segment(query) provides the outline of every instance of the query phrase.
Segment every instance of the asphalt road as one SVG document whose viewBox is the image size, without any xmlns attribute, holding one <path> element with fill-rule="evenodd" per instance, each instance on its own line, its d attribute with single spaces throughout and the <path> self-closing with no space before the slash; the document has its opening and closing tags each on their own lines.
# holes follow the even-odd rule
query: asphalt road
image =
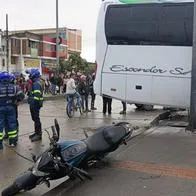
<svg viewBox="0 0 196 196">
<path fill-rule="evenodd" d="M 112 153 L 106 158 L 104 163 L 97 167 L 90 169 L 89 172 L 93 178 L 93 181 L 86 180 L 82 182 L 78 180 L 63 183 L 47 193 L 43 196 L 51 196 L 55 195 L 62 196 L 66 195 L 67 196 L 106 196 L 110 195 L 117 196 L 194 196 L 196 192 L 196 156 L 195 143 L 196 135 L 185 131 L 184 128 L 170 127 L 165 126 L 161 127 L 155 127 L 148 130 L 144 133 L 129 142 L 127 146 L 123 146 L 113 153 Z"/>
<path fill-rule="evenodd" d="M 133 126 L 137 126 L 141 129 L 135 130 L 136 134 L 138 130 L 140 130 L 149 125 L 150 122 L 158 115 L 163 112 L 160 107 L 156 107 L 153 111 L 149 112 L 141 111 L 137 111 L 133 105 L 129 106 L 128 104 L 127 115 L 119 115 L 119 113 L 122 108 L 121 102 L 113 100 L 113 108 L 111 116 L 104 116 L 102 113 L 102 101 L 100 97 L 97 97 L 96 106 L 98 109 L 87 114 L 83 114 L 82 116 L 78 113 L 71 119 L 68 118 L 65 111 L 65 100 L 61 99 L 56 100 L 46 101 L 41 111 L 41 118 L 43 129 L 47 129 L 50 130 L 50 126 L 54 124 L 53 123 L 54 118 L 58 119 L 61 129 L 61 139 L 82 139 L 85 137 L 83 133 L 84 128 L 90 135 L 97 127 L 105 125 L 110 125 L 113 123 L 121 121 L 127 121 L 133 124 Z M 33 123 L 30 116 L 29 109 L 27 104 L 19 105 L 19 120 L 20 124 L 19 143 L 17 147 L 14 151 L 5 145 L 4 150 L 0 152 L 0 191 L 9 184 L 18 176 L 21 174 L 28 168 L 33 164 L 24 158 L 31 159 L 31 154 L 38 154 L 42 152 L 48 145 L 48 140 L 46 132 L 43 134 L 43 138 L 42 142 L 31 143 L 28 138 L 29 134 L 33 132 Z M 22 195 L 43 195 L 50 190 L 44 186 L 46 185 L 42 185 L 34 190 Z M 93 171 L 97 177 L 96 172 L 100 173 L 99 178 L 95 178 L 93 182 L 85 182 L 84 188 L 89 185 L 95 181 L 99 180 L 102 176 L 104 179 L 104 171 L 108 169 L 106 168 L 102 170 L 97 170 Z M 65 181 L 65 178 L 51 183 L 51 190 L 58 185 Z M 121 176 L 126 174 L 128 172 L 122 172 Z M 112 181 L 108 177 L 107 182 Z M 115 172 L 119 173 L 120 171 L 116 170 Z M 109 169 L 110 173 L 113 170 Z M 127 177 L 126 177 L 128 182 L 128 175 Z"/>
</svg>

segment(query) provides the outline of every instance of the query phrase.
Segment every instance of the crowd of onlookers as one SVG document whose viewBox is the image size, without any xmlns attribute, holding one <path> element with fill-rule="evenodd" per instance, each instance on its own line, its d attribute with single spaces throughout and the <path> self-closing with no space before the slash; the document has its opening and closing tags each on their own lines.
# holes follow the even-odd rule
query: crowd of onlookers
<svg viewBox="0 0 196 196">
<path fill-rule="evenodd" d="M 79 94 L 81 96 L 82 102 L 83 111 L 85 112 L 89 112 L 92 110 L 96 110 L 95 103 L 95 98 L 96 96 L 93 89 L 93 84 L 95 77 L 95 73 L 92 73 L 87 75 L 79 73 L 73 73 L 67 72 L 69 73 L 64 73 L 59 75 L 54 73 L 47 77 L 41 77 L 40 79 L 40 83 L 41 81 L 44 90 L 44 94 L 49 94 L 53 95 L 62 94 L 66 94 L 66 89 L 67 83 L 70 78 L 71 74 L 76 86 L 76 90 Z M 16 84 L 20 86 L 21 90 L 26 94 L 28 91 L 28 79 L 26 80 L 24 76 L 21 74 L 20 76 L 16 77 Z M 111 114 L 112 106 L 112 98 L 103 95 L 103 114 L 107 114 L 105 113 Z M 120 114 L 126 114 L 126 103 L 122 102 L 123 106 L 123 111 L 120 112 Z M 91 96 L 91 102 L 89 105 L 89 96 Z"/>
<path fill-rule="evenodd" d="M 95 96 L 93 88 L 93 82 L 95 78 L 95 74 L 94 73 L 86 75 L 85 74 L 77 73 L 73 73 L 68 72 L 68 73 L 59 74 L 59 75 L 54 73 L 47 77 L 43 77 L 43 75 L 40 79 L 40 81 L 44 90 L 43 89 L 44 94 L 49 94 L 53 95 L 62 94 L 66 94 L 66 89 L 67 83 L 70 78 L 71 74 L 76 86 L 76 90 L 80 95 L 82 99 L 84 111 L 88 112 L 91 110 L 95 110 L 94 104 L 95 100 Z M 22 75 L 17 76 L 16 79 L 16 84 L 20 86 L 21 90 L 26 94 L 28 91 L 29 81 L 30 83 L 29 79 L 25 79 L 24 75 L 20 74 Z M 88 98 L 89 94 L 91 97 L 91 102 L 89 107 L 88 105 Z"/>
</svg>

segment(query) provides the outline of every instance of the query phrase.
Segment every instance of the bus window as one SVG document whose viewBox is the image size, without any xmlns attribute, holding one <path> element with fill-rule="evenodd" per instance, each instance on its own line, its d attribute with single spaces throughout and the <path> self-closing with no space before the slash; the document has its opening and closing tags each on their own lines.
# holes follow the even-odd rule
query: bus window
<svg viewBox="0 0 196 196">
<path fill-rule="evenodd" d="M 110 45 L 150 45 L 183 46 L 192 46 L 193 18 L 193 3 L 187 3 L 186 8 L 184 4 L 179 4 L 177 5 L 167 4 L 163 4 L 123 5 L 110 5 L 107 10 L 105 22 L 105 31 L 107 43 Z"/>
</svg>

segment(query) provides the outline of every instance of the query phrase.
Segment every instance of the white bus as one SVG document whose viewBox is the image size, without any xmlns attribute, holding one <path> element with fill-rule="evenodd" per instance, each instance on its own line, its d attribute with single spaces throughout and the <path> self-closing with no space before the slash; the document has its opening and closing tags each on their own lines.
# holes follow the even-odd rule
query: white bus
<svg viewBox="0 0 196 196">
<path fill-rule="evenodd" d="M 97 67 L 96 78 L 94 84 L 94 89 L 96 94 L 109 96 L 130 103 L 136 103 L 139 107 L 143 104 L 154 105 L 159 105 L 173 107 L 188 108 L 190 104 L 191 74 L 192 60 L 193 15 L 194 9 L 193 2 L 155 2 L 145 1 L 149 3 L 131 3 L 137 0 L 116 0 L 110 1 L 106 0 L 102 2 L 98 19 L 96 41 L 96 57 Z"/>
</svg>

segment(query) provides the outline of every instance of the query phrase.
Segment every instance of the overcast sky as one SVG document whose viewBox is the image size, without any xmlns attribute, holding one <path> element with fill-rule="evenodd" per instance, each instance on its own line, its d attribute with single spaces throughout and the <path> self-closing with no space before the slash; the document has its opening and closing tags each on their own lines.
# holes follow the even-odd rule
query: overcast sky
<svg viewBox="0 0 196 196">
<path fill-rule="evenodd" d="M 9 30 L 21 30 L 35 28 L 56 28 L 56 12 L 55 14 L 56 6 L 56 0 L 0 0 L 0 29 L 5 30 L 6 28 L 6 12 L 9 17 Z M 82 30 L 83 38 L 82 57 L 94 63 L 95 59 L 95 37 L 97 17 L 101 0 L 59 0 L 59 27 L 77 28 Z"/>
</svg>

